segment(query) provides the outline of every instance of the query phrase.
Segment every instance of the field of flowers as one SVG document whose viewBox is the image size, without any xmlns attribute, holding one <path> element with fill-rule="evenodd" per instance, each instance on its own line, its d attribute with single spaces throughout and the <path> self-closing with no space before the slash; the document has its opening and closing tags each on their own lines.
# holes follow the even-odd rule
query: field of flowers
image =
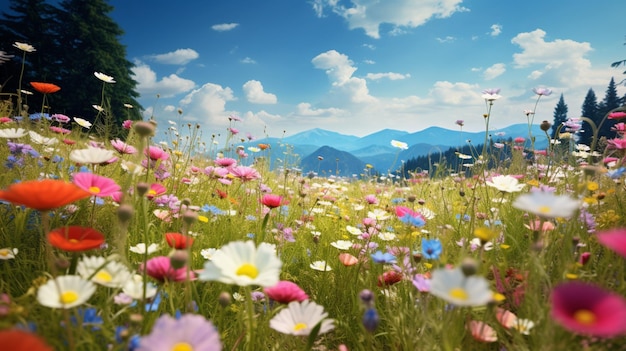
<svg viewBox="0 0 626 351">
<path fill-rule="evenodd" d="M 108 137 L 107 129 L 95 127 L 110 124 L 104 89 L 114 89 L 115 78 L 96 71 L 93 84 L 103 84 L 103 103 L 94 122 L 43 111 L 31 115 L 10 103 L 0 105 L 0 147 L 0 267 L 0 348 L 10 350 L 471 350 L 626 350 L 626 240 L 623 136 L 586 147 L 575 143 L 581 119 L 570 119 L 547 150 L 533 150 L 533 135 L 519 136 L 508 145 L 512 156 L 504 160 L 491 157 L 491 145 L 463 157 L 472 166 L 459 170 L 446 170 L 444 159 L 432 170 L 415 170 L 411 179 L 365 174 L 353 179 L 302 174 L 294 163 L 270 170 L 270 160 L 286 156 L 264 144 L 239 139 L 236 132 L 243 120 L 229 116 L 231 136 L 224 146 L 202 139 L 207 132 L 180 119 L 163 126 L 153 121 L 124 121 L 120 138 Z M 486 129 L 499 90 L 484 91 Z M 55 84 L 32 82 L 36 94 L 54 94 Z M 624 111 L 613 111 L 606 118 L 626 118 Z M 23 89 L 15 96 L 19 102 L 28 91 Z M 617 132 L 626 130 L 623 123 L 616 124 Z M 538 101 L 548 90 L 537 90 Z M 24 43 L 15 46 L 28 52 Z"/>
</svg>

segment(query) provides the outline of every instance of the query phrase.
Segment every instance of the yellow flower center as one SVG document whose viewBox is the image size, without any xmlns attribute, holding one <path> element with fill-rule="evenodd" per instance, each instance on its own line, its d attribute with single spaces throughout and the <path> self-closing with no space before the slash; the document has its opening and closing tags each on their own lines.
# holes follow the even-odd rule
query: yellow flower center
<svg viewBox="0 0 626 351">
<path fill-rule="evenodd" d="M 101 190 L 99 187 L 95 186 L 91 186 L 90 188 L 89 186 L 89 192 L 98 194 L 99 192 L 100 194 Z"/>
<path fill-rule="evenodd" d="M 585 325 L 589 325 L 594 323 L 596 319 L 596 318 L 595 314 L 591 311 L 584 309 L 583 309 L 576 311 L 574 314 L 574 319 L 580 323 Z"/>
<path fill-rule="evenodd" d="M 110 273 L 100 270 L 94 277 L 95 279 L 102 282 L 108 282 L 112 281 L 112 277 Z"/>
<path fill-rule="evenodd" d="M 465 289 L 461 288 L 454 288 L 449 291 L 449 296 L 459 300 L 467 300 L 469 297 Z"/>
<path fill-rule="evenodd" d="M 9 256 L 9 250 L 7 249 L 0 249 L 0 256 L 6 257 Z"/>
<path fill-rule="evenodd" d="M 299 331 L 308 327 L 307 326 L 305 323 L 300 323 L 302 322 L 298 323 L 293 327 L 294 331 Z"/>
<path fill-rule="evenodd" d="M 538 212 L 543 214 L 547 214 L 551 212 L 551 208 L 548 206 L 547 206 L 543 205 L 545 206 L 541 206 L 538 208 Z"/>
<path fill-rule="evenodd" d="M 192 351 L 194 350 L 193 346 L 188 343 L 184 342 L 178 342 L 180 343 L 176 343 L 172 348 L 171 351 Z"/>
<path fill-rule="evenodd" d="M 240 266 L 236 272 L 237 275 L 244 275 L 250 277 L 251 279 L 255 279 L 258 275 L 258 271 L 256 267 L 252 264 L 248 263 L 244 263 L 244 264 Z"/>
<path fill-rule="evenodd" d="M 69 304 L 75 302 L 79 297 L 78 293 L 74 291 L 70 290 L 63 292 L 60 297 L 60 302 L 64 304 Z"/>
</svg>

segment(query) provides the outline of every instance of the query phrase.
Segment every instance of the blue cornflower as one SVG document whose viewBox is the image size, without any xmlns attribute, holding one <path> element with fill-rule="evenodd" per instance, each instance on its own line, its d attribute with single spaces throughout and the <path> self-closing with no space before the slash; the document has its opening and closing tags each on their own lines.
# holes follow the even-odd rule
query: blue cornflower
<svg viewBox="0 0 626 351">
<path fill-rule="evenodd" d="M 213 205 L 210 205 L 206 204 L 201 207 L 202 212 L 209 212 L 212 214 L 216 215 L 220 215 L 224 214 L 224 211 L 220 209 Z"/>
<path fill-rule="evenodd" d="M 396 257 L 393 255 L 387 252 L 383 253 L 383 252 L 379 250 L 374 253 L 371 256 L 372 261 L 376 263 L 388 264 L 397 262 L 396 261 Z"/>
<path fill-rule="evenodd" d="M 103 322 L 102 318 L 98 314 L 97 310 L 94 308 L 78 308 L 76 311 L 83 326 L 91 326 L 93 330 L 99 330 Z M 78 324 L 76 317 L 72 316 L 71 319 L 73 323 Z"/>
<path fill-rule="evenodd" d="M 620 167 L 620 168 L 613 170 L 608 170 L 606 174 L 612 179 L 617 179 L 621 177 L 626 171 L 626 167 Z"/>
<path fill-rule="evenodd" d="M 421 217 L 417 216 L 412 216 L 408 213 L 403 216 L 399 218 L 403 223 L 418 227 L 420 227 L 424 226 L 425 222 Z"/>
<path fill-rule="evenodd" d="M 362 321 L 364 327 L 368 332 L 372 332 L 376 330 L 380 322 L 380 318 L 375 308 L 371 307 L 366 310 L 363 316 Z"/>
<path fill-rule="evenodd" d="M 442 252 L 442 245 L 439 239 L 428 239 L 422 238 L 422 253 L 425 258 L 430 259 L 438 259 Z"/>
<path fill-rule="evenodd" d="M 397 204 L 404 203 L 406 200 L 403 198 L 394 198 L 390 201 L 394 204 Z"/>
</svg>

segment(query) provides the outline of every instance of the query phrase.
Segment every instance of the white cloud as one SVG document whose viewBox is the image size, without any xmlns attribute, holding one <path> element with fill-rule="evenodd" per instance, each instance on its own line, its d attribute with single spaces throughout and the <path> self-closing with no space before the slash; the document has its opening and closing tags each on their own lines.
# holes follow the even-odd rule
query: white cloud
<svg viewBox="0 0 626 351">
<path fill-rule="evenodd" d="M 452 83 L 448 81 L 438 81 L 433 86 L 429 93 L 430 97 L 434 98 L 437 103 L 440 103 L 452 105 L 468 105 L 485 102 L 481 96 L 478 85 L 461 82 Z"/>
<path fill-rule="evenodd" d="M 374 80 L 378 80 L 384 78 L 386 78 L 390 80 L 401 80 L 405 79 L 410 78 L 410 74 L 403 74 L 391 72 L 386 72 L 388 73 L 368 73 L 365 78 L 367 79 Z"/>
<path fill-rule="evenodd" d="M 135 61 L 135 66 L 132 71 L 135 77 L 134 78 L 137 82 L 137 91 L 142 95 L 154 95 L 158 94 L 162 97 L 169 97 L 186 92 L 194 88 L 195 84 L 193 81 L 182 78 L 174 74 L 164 77 L 160 80 L 157 80 L 157 75 L 149 66 L 139 61 Z"/>
<path fill-rule="evenodd" d="M 314 109 L 310 103 L 301 102 L 297 105 L 297 109 L 295 114 L 299 116 L 305 116 L 309 117 L 313 116 L 318 117 L 331 117 L 340 115 L 346 112 L 338 108 L 322 108 Z"/>
<path fill-rule="evenodd" d="M 351 65 L 354 63 L 345 55 L 340 53 L 335 50 L 330 50 L 313 58 L 312 62 L 315 68 L 324 69 L 333 82 L 333 85 L 339 85 L 345 83 L 357 69 Z"/>
<path fill-rule="evenodd" d="M 224 23 L 222 24 L 216 24 L 210 27 L 214 30 L 220 32 L 229 31 L 235 28 L 240 25 L 237 23 Z"/>
<path fill-rule="evenodd" d="M 197 59 L 199 56 L 198 52 L 189 48 L 184 49 L 178 49 L 174 51 L 163 54 L 157 54 L 149 56 L 152 59 L 159 63 L 166 64 L 180 65 L 184 65 L 188 63 L 193 60 Z"/>
<path fill-rule="evenodd" d="M 502 25 L 498 24 L 494 24 L 490 27 L 491 29 L 490 35 L 496 37 L 494 36 L 499 36 L 497 35 L 501 34 L 502 29 Z"/>
<path fill-rule="evenodd" d="M 451 36 L 447 36 L 444 38 L 436 38 L 437 41 L 441 43 L 448 43 L 453 42 L 457 39 L 455 37 Z"/>
<path fill-rule="evenodd" d="M 363 44 L 362 46 L 371 50 L 375 50 L 377 48 L 374 45 L 370 44 Z"/>
<path fill-rule="evenodd" d="M 424 24 L 434 18 L 446 18 L 457 12 L 468 11 L 460 5 L 463 0 L 400 0 L 390 1 L 350 0 L 351 6 L 339 5 L 338 0 L 314 0 L 313 9 L 320 18 L 324 7 L 328 7 L 335 13 L 343 17 L 347 20 L 350 29 L 362 28 L 367 35 L 373 38 L 380 38 L 379 31 L 381 24 L 390 24 L 396 27 L 390 34 L 398 34 L 403 31 L 402 27 L 409 28 L 415 28 Z"/>
<path fill-rule="evenodd" d="M 277 104 L 277 98 L 275 94 L 268 93 L 264 92 L 264 89 L 262 83 L 256 80 L 251 80 L 246 82 L 243 86 L 243 90 L 245 94 L 248 101 L 252 103 L 259 104 Z"/>
<path fill-rule="evenodd" d="M 244 59 L 240 60 L 241 63 L 248 64 L 256 64 L 257 62 L 253 59 L 249 57 L 245 57 Z"/>
<path fill-rule="evenodd" d="M 184 110 L 185 119 L 199 122 L 204 124 L 210 130 L 220 130 L 228 125 L 228 116 L 235 113 L 232 111 L 227 111 L 226 106 L 227 102 L 236 100 L 231 89 L 227 87 L 225 88 L 219 85 L 211 83 L 205 83 L 202 87 L 195 89 L 180 100 L 179 105 Z"/>
<path fill-rule="evenodd" d="M 501 75 L 506 71 L 506 67 L 505 64 L 501 63 L 497 63 L 488 68 L 483 72 L 483 76 L 485 80 L 491 80 Z"/>
<path fill-rule="evenodd" d="M 172 112 L 176 110 L 176 107 L 173 105 L 166 105 L 163 109 L 168 112 Z"/>
<path fill-rule="evenodd" d="M 363 63 L 371 65 L 375 64 L 376 62 L 372 60 L 367 59 L 363 61 Z"/>
</svg>

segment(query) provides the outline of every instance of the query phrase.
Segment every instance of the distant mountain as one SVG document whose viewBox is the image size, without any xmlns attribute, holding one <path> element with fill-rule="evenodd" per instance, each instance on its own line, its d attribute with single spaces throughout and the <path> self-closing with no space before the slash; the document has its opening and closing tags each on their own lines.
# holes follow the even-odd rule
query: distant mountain
<svg viewBox="0 0 626 351">
<path fill-rule="evenodd" d="M 308 130 L 282 139 L 283 142 L 288 144 L 301 145 L 306 144 L 320 146 L 328 145 L 340 150 L 352 150 L 352 145 L 360 139 L 359 137 L 347 135 L 325 130 L 318 128 Z"/>
<path fill-rule="evenodd" d="M 366 163 L 348 152 L 338 150 L 332 147 L 326 146 L 322 146 L 310 155 L 303 158 L 300 163 L 303 174 L 311 172 L 317 173 L 321 176 L 327 176 L 334 175 L 346 177 L 350 177 L 362 174 L 366 167 Z"/>
</svg>

